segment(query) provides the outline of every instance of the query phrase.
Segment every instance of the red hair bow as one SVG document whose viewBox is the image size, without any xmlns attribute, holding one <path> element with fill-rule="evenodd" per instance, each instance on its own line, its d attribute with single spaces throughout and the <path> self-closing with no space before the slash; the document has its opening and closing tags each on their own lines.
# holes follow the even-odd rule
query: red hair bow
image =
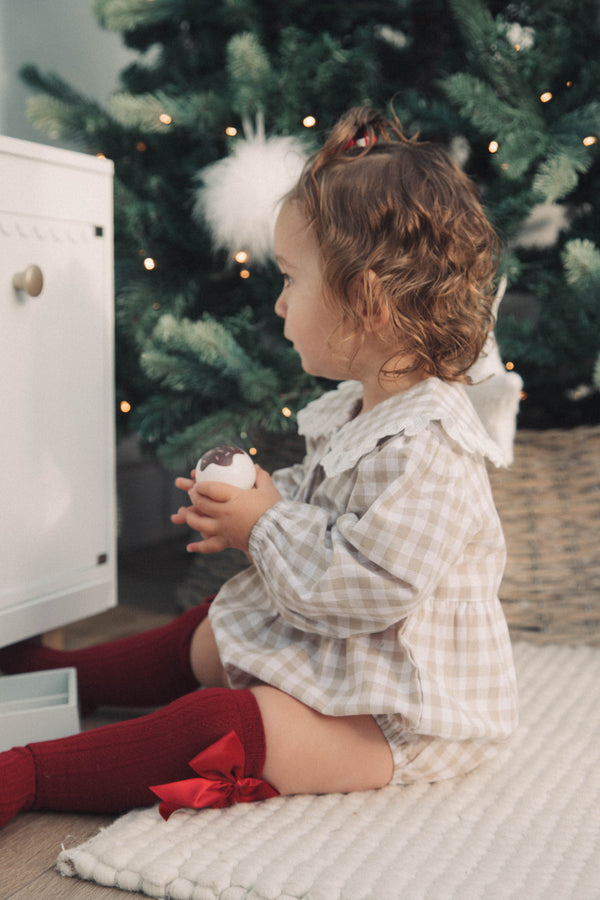
<svg viewBox="0 0 600 900">
<path fill-rule="evenodd" d="M 250 802 L 279 796 L 279 792 L 266 782 L 258 778 L 243 776 L 245 757 L 242 745 L 236 733 L 232 731 L 192 759 L 189 766 L 201 777 L 155 786 L 150 788 L 162 801 L 159 807 L 159 812 L 166 821 L 175 810 L 182 808 L 224 808 L 239 802 Z"/>
</svg>

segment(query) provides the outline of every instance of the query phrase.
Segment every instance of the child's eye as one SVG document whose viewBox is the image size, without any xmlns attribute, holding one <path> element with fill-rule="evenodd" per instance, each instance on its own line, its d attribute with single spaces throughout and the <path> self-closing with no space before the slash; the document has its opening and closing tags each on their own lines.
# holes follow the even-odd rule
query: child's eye
<svg viewBox="0 0 600 900">
<path fill-rule="evenodd" d="M 284 287 L 285 288 L 290 286 L 293 282 L 293 280 L 291 276 L 284 272 L 281 273 L 283 279 Z"/>
</svg>

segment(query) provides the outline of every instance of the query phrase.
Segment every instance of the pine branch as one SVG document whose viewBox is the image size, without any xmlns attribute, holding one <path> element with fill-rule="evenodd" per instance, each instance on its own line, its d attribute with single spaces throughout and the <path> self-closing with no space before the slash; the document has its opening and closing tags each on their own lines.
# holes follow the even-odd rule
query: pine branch
<svg viewBox="0 0 600 900">
<path fill-rule="evenodd" d="M 562 255 L 562 259 L 567 283 L 573 287 L 582 298 L 587 298 L 595 307 L 600 318 L 600 301 L 596 298 L 600 297 L 600 251 L 592 241 L 587 239 L 574 239 L 567 242 Z"/>
<path fill-rule="evenodd" d="M 497 34 L 497 30 L 493 17 L 485 5 L 477 0 L 451 0 L 450 4 L 456 21 L 467 45 L 478 55 L 488 55 L 491 51 L 491 45 Z"/>
<path fill-rule="evenodd" d="M 496 93 L 504 97 L 520 96 L 522 89 L 522 79 L 520 75 L 520 61 L 516 57 L 514 49 L 509 42 L 507 25 L 501 17 L 494 18 L 485 4 L 477 0 L 450 0 L 453 14 L 465 43 L 467 56 L 475 62 L 476 69 L 490 82 Z"/>
<path fill-rule="evenodd" d="M 227 67 L 233 99 L 233 109 L 241 115 L 246 116 L 257 113 L 265 108 L 267 88 L 273 76 L 268 56 L 255 35 L 249 32 L 233 36 L 227 46 Z"/>
<path fill-rule="evenodd" d="M 183 422 L 199 422 L 202 417 L 202 411 L 198 406 L 196 399 L 190 393 L 166 394 L 149 394 L 142 403 L 134 407 L 131 417 L 132 424 L 143 441 L 151 445 L 158 446 L 165 442 L 170 436 L 178 434 L 181 430 Z"/>
<path fill-rule="evenodd" d="M 158 25 L 183 15 L 187 6 L 186 0 L 140 0 L 90 0 L 91 9 L 100 24 L 107 29 L 126 32 L 141 28 Z"/>
<path fill-rule="evenodd" d="M 533 180 L 533 187 L 541 196 L 545 202 L 551 203 L 563 199 L 576 188 L 579 181 L 579 175 L 586 172 L 593 162 L 593 158 L 581 141 L 562 141 L 563 147 L 558 145 L 540 166 Z"/>
<path fill-rule="evenodd" d="M 137 128 L 149 133 L 155 132 L 167 134 L 175 127 L 190 127 L 200 132 L 212 129 L 225 108 L 214 91 L 174 95 L 163 91 L 157 91 L 156 93 L 134 94 L 123 92 L 113 94 L 108 103 L 115 119 L 128 128 Z"/>
<path fill-rule="evenodd" d="M 83 148 L 97 149 L 93 146 L 98 142 L 100 136 L 114 127 L 114 123 L 98 103 L 89 99 L 69 86 L 62 78 L 52 73 L 41 73 L 34 65 L 27 65 L 22 67 L 19 73 L 23 81 L 33 88 L 41 92 L 28 99 L 26 109 L 27 116 L 33 125 L 54 140 L 64 139 L 77 144 Z"/>
<path fill-rule="evenodd" d="M 215 380 L 224 384 L 228 378 L 236 385 L 240 394 L 247 398 L 249 404 L 258 404 L 277 391 L 278 383 L 274 372 L 258 364 L 247 355 L 224 325 L 205 315 L 201 320 L 193 322 L 188 319 L 177 320 L 171 315 L 163 315 L 152 333 L 152 341 L 142 354 L 142 367 L 149 377 L 160 382 L 166 388 L 174 390 L 189 390 L 209 399 L 215 388 Z M 214 382 L 208 385 L 207 378 Z"/>
<path fill-rule="evenodd" d="M 63 102 L 75 105 L 82 104 L 97 105 L 92 101 L 73 88 L 58 75 L 54 73 L 42 73 L 35 65 L 27 64 L 21 67 L 19 71 L 19 76 L 29 87 L 43 92 Z"/>
<path fill-rule="evenodd" d="M 499 98 L 493 86 L 472 75 L 461 72 L 449 76 L 442 82 L 442 88 L 447 96 L 477 128 L 489 137 L 505 136 L 512 130 L 526 131 L 533 139 L 544 133 L 544 124 L 536 109 L 528 105 L 524 108 L 518 108 Z"/>
<path fill-rule="evenodd" d="M 94 149 L 95 137 L 103 132 L 107 126 L 106 117 L 98 107 L 92 104 L 75 107 L 61 100 L 43 95 L 37 95 L 27 100 L 26 111 L 27 117 L 34 127 L 46 134 L 53 140 L 63 139 L 73 143 L 83 149 Z"/>
<path fill-rule="evenodd" d="M 204 416 L 199 420 L 179 431 L 169 435 L 159 449 L 158 455 L 163 463 L 169 467 L 186 469 L 194 465 L 199 457 L 207 450 L 220 443 L 239 445 L 240 441 L 240 431 L 245 430 L 236 413 L 227 408 L 213 414 Z"/>
<path fill-rule="evenodd" d="M 240 446 L 247 445 L 248 436 L 253 432 L 266 432 L 280 434 L 296 430 L 296 423 L 293 417 L 283 417 L 277 398 L 272 398 L 271 407 L 253 408 L 241 403 L 229 403 L 227 407 L 203 416 L 182 430 L 168 435 L 161 444 L 158 450 L 158 456 L 167 467 L 175 469 L 185 470 L 194 465 L 201 454 L 220 443 L 232 444 Z"/>
<path fill-rule="evenodd" d="M 596 135 L 600 133 L 600 102 L 596 101 L 592 101 L 581 106 L 562 115 L 554 126 L 553 130 L 558 139 L 564 136 L 573 136 L 580 140 L 590 135 Z"/>
</svg>

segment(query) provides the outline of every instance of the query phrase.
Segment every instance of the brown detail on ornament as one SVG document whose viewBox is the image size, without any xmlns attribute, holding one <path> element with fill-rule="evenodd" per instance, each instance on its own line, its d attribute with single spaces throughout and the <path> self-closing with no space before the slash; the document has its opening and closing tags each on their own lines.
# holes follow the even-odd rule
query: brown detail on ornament
<svg viewBox="0 0 600 900">
<path fill-rule="evenodd" d="M 201 458 L 199 465 L 202 472 L 210 465 L 213 464 L 219 466 L 231 466 L 235 455 L 240 454 L 244 455 L 244 451 L 232 445 L 218 445 L 204 454 Z"/>
</svg>

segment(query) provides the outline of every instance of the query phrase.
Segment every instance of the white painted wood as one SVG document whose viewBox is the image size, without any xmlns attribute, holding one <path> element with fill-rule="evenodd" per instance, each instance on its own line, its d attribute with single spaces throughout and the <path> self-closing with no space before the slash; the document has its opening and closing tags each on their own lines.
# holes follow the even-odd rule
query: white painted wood
<svg viewBox="0 0 600 900">
<path fill-rule="evenodd" d="M 112 162 L 0 136 L 0 646 L 102 611 L 116 602 L 115 467 L 114 443 Z M 44 284 L 38 297 L 13 287 L 13 276 L 33 265 L 41 268 Z"/>
</svg>

